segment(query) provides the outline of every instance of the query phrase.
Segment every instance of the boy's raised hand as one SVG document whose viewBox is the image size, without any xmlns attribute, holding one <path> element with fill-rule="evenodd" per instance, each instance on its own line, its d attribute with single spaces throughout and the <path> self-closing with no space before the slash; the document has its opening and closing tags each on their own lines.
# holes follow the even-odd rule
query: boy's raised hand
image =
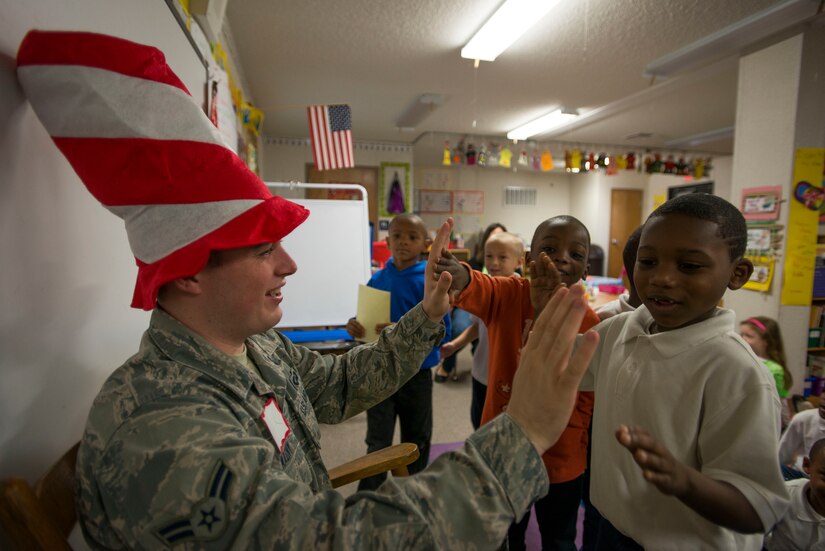
<svg viewBox="0 0 825 551">
<path fill-rule="evenodd" d="M 745 534 L 756 533 L 763 533 L 766 529 L 759 515 L 744 494 L 729 482 L 714 479 L 696 469 L 677 460 L 666 448 L 644 429 L 622 425 L 616 430 L 615 435 L 620 444 L 630 451 L 634 460 L 642 470 L 643 477 L 654 485 L 663 493 L 677 498 L 700 515 L 713 523 Z"/>
<path fill-rule="evenodd" d="M 536 320 L 522 353 L 514 379 L 511 397 L 507 413 L 525 432 L 539 453 L 543 453 L 555 443 L 567 425 L 575 402 L 579 383 L 587 368 L 600 338 L 596 332 L 590 331 L 584 334 L 573 352 L 575 339 L 586 310 L 583 286 L 577 285 L 570 289 L 564 288 L 555 293 L 549 301 L 549 305 Z"/>
<path fill-rule="evenodd" d="M 632 455 L 633 459 L 642 470 L 644 478 L 656 486 L 663 493 L 668 495 L 683 496 L 689 489 L 689 475 L 685 465 L 675 459 L 667 449 L 647 431 L 639 427 L 630 427 L 622 425 L 616 430 L 615 435 L 620 444 L 626 448 Z"/>
<path fill-rule="evenodd" d="M 440 253 L 435 267 L 437 275 L 446 272 L 451 273 L 452 279 L 451 291 L 461 291 L 470 283 L 470 275 L 466 267 L 461 264 L 445 247 Z"/>
<path fill-rule="evenodd" d="M 555 265 L 546 253 L 541 252 L 536 260 L 532 260 L 529 264 L 530 282 L 530 295 L 534 313 L 534 318 L 538 317 L 557 290 L 565 286 L 561 281 L 561 277 Z"/>
<path fill-rule="evenodd" d="M 452 281 L 451 273 L 442 271 L 437 273 L 436 267 L 441 251 L 447 249 L 449 238 L 453 225 L 453 218 L 448 218 L 441 226 L 431 246 L 425 272 L 424 297 L 422 301 L 422 306 L 429 319 L 439 323 L 449 310 L 450 304 L 448 292 Z"/>
</svg>

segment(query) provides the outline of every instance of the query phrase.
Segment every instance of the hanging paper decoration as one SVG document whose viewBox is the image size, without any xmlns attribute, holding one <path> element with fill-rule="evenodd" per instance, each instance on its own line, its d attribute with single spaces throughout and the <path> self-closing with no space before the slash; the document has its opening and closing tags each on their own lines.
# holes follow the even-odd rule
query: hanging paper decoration
<svg viewBox="0 0 825 551">
<path fill-rule="evenodd" d="M 531 163 L 531 165 L 534 170 L 539 171 L 541 168 L 541 161 L 540 156 L 537 151 L 533 150 L 531 157 L 530 155 Z"/>
<path fill-rule="evenodd" d="M 442 164 L 445 166 L 449 166 L 452 164 L 451 159 L 451 152 L 448 141 L 445 141 L 445 147 L 444 145 Z"/>
<path fill-rule="evenodd" d="M 544 150 L 541 156 L 541 170 L 545 172 L 552 170 L 553 166 L 553 159 L 551 154 L 549 150 Z"/>
<path fill-rule="evenodd" d="M 687 169 L 688 166 L 685 160 L 684 156 L 680 156 L 676 164 L 676 175 L 684 175 L 688 174 Z"/>
<path fill-rule="evenodd" d="M 705 168 L 704 167 L 704 160 L 698 157 L 695 161 L 694 172 L 694 178 L 700 179 L 704 177 Z"/>
<path fill-rule="evenodd" d="M 634 152 L 628 152 L 625 158 L 626 162 L 626 169 L 629 170 L 635 170 L 636 166 L 636 157 Z"/>
<path fill-rule="evenodd" d="M 468 144 L 466 154 L 466 165 L 476 165 L 476 152 L 473 144 Z"/>
<path fill-rule="evenodd" d="M 595 156 L 593 152 L 590 152 L 588 155 L 586 165 L 586 169 L 589 170 L 594 170 L 596 169 L 596 165 Z"/>
<path fill-rule="evenodd" d="M 505 146 L 501 151 L 499 157 L 499 166 L 507 168 L 511 168 L 511 162 L 513 153 L 509 148 Z"/>
<path fill-rule="evenodd" d="M 711 170 L 713 169 L 712 161 L 712 157 L 706 157 L 704 163 L 704 169 L 705 175 L 706 177 L 710 177 Z"/>
<path fill-rule="evenodd" d="M 565 170 L 569 172 L 573 169 L 572 162 L 572 158 L 571 153 L 569 149 L 565 149 L 564 152 L 564 156 Z"/>
<path fill-rule="evenodd" d="M 482 144 L 480 147 L 477 157 L 477 165 L 480 167 L 486 167 L 487 163 L 488 155 L 484 145 Z"/>
<path fill-rule="evenodd" d="M 458 165 L 463 164 L 464 160 L 464 143 L 462 139 L 456 146 L 453 150 L 452 155 L 452 163 Z"/>
<path fill-rule="evenodd" d="M 676 163 L 674 159 L 673 155 L 668 155 L 665 160 L 663 164 L 663 173 L 670 174 L 674 174 L 676 169 Z"/>
<path fill-rule="evenodd" d="M 497 143 L 491 143 L 490 148 L 488 152 L 487 161 L 488 166 L 492 167 L 499 166 L 499 147 Z"/>
<path fill-rule="evenodd" d="M 618 155 L 618 156 L 611 158 L 611 165 L 615 165 L 617 170 L 626 170 L 628 167 L 628 161 L 627 156 L 623 155 Z"/>
<path fill-rule="evenodd" d="M 522 150 L 520 156 L 518 160 L 518 164 L 521 166 L 529 166 L 529 162 L 528 155 L 526 150 Z"/>
<path fill-rule="evenodd" d="M 404 197 L 403 191 L 401 187 L 398 171 L 395 171 L 392 181 L 386 209 L 391 214 L 398 214 L 406 212 Z"/>
<path fill-rule="evenodd" d="M 595 166 L 598 168 L 606 168 L 608 165 L 607 159 L 607 155 L 605 153 L 601 152 L 598 156 L 595 162 Z"/>
</svg>

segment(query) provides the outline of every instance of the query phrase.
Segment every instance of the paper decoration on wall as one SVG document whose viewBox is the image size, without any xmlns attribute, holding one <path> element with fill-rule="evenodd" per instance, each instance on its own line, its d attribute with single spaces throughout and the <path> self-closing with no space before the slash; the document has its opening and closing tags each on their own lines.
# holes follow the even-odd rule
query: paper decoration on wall
<svg viewBox="0 0 825 551">
<path fill-rule="evenodd" d="M 574 148 L 571 153 L 571 160 L 570 162 L 571 166 L 571 170 L 582 170 L 582 153 L 578 148 Z"/>
<path fill-rule="evenodd" d="M 449 142 L 445 140 L 445 144 L 443 152 L 442 164 L 445 166 L 449 166 L 452 164 L 451 159 L 451 152 L 449 146 Z"/>
<path fill-rule="evenodd" d="M 466 154 L 466 165 L 476 165 L 476 152 L 473 144 L 468 144 Z"/>
<path fill-rule="evenodd" d="M 761 187 L 744 188 L 741 193 L 742 199 L 740 210 L 741 210 L 746 220 L 777 220 L 779 216 L 782 192 L 782 186 L 763 186 Z"/>
<path fill-rule="evenodd" d="M 499 166 L 507 168 L 511 168 L 512 152 L 509 148 L 505 146 L 501 151 L 499 157 Z"/>
<path fill-rule="evenodd" d="M 427 190 L 423 189 L 419 191 L 420 213 L 452 213 L 452 192 L 444 190 Z"/>
<path fill-rule="evenodd" d="M 387 162 L 380 165 L 380 175 L 381 181 L 379 203 L 379 216 L 384 217 L 390 217 L 397 214 L 411 211 L 410 202 L 411 194 L 409 178 L 410 168 L 409 163 L 395 163 Z"/>
<path fill-rule="evenodd" d="M 387 211 L 391 214 L 400 214 L 406 212 L 406 207 L 403 192 L 400 181 L 398 171 L 395 171 L 392 181 L 390 189 L 387 207 Z"/>
<path fill-rule="evenodd" d="M 823 192 L 819 185 L 823 179 L 823 166 L 825 162 L 825 148 L 800 148 L 795 151 L 793 174 L 794 192 L 789 202 L 785 259 L 782 281 L 781 305 L 809 305 L 814 284 L 814 268 L 816 253 L 816 238 L 819 221 L 819 211 L 811 208 L 816 205 L 809 200 L 809 190 L 820 196 Z"/>
<path fill-rule="evenodd" d="M 773 277 L 775 262 L 775 257 L 771 256 L 752 256 L 747 258 L 754 264 L 754 270 L 749 280 L 745 284 L 742 288 L 765 293 L 764 292 L 769 292 Z"/>
<path fill-rule="evenodd" d="M 488 162 L 488 154 L 486 149 L 484 145 L 481 145 L 479 149 L 476 162 L 479 167 L 486 167 Z"/>
<path fill-rule="evenodd" d="M 553 166 L 553 159 L 551 154 L 549 150 L 544 150 L 541 156 L 541 170 L 546 172 L 552 170 Z"/>
<path fill-rule="evenodd" d="M 462 190 L 462 191 L 453 191 L 453 212 L 464 214 L 483 214 L 483 197 L 484 195 L 482 191 L 476 191 Z"/>
<path fill-rule="evenodd" d="M 518 164 L 521 166 L 529 166 L 529 162 L 528 155 L 526 150 L 522 150 L 520 156 L 518 160 Z"/>
</svg>

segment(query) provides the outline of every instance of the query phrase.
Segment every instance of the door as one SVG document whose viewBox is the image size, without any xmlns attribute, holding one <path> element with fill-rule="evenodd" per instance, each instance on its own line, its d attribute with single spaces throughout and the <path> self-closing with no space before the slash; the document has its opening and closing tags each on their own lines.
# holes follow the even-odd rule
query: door
<svg viewBox="0 0 825 551">
<path fill-rule="evenodd" d="M 641 218 L 643 190 L 613 189 L 611 193 L 611 209 L 607 276 L 612 277 L 620 277 L 623 265 L 623 251 L 627 238 L 642 222 Z"/>
<path fill-rule="evenodd" d="M 378 167 L 359 167 L 320 171 L 316 170 L 314 166 L 308 163 L 306 173 L 306 183 L 338 183 L 359 184 L 367 190 L 369 219 L 373 226 L 372 242 L 376 240 L 378 229 L 377 191 Z M 329 199 L 334 198 L 329 196 L 330 190 L 320 189 L 306 189 L 306 195 L 307 199 Z M 346 197 L 334 197 L 343 199 Z"/>
</svg>

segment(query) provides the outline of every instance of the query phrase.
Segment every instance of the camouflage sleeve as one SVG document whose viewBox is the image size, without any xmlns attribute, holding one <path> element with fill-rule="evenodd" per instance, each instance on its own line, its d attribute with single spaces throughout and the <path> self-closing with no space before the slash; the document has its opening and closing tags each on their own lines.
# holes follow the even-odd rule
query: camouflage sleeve
<svg viewBox="0 0 825 551">
<path fill-rule="evenodd" d="M 405 314 L 397 323 L 383 331 L 377 342 L 360 345 L 340 356 L 318 354 L 286 342 L 292 356 L 291 362 L 301 377 L 319 422 L 330 424 L 337 423 L 365 410 L 389 396 L 414 375 L 425 358 L 442 339 L 445 332 L 444 324 L 433 322 L 427 317 L 420 303 Z"/>
<path fill-rule="evenodd" d="M 251 436 L 227 408 L 212 404 L 190 403 L 181 398 L 143 405 L 142 411 L 120 427 L 106 448 L 100 464 L 116 468 L 104 468 L 96 474 L 100 499 L 123 547 L 150 549 L 179 546 L 202 549 L 493 549 L 502 542 L 513 519 L 520 518 L 532 502 L 547 492 L 548 481 L 541 459 L 519 427 L 504 413 L 470 437 L 462 449 L 444 455 L 422 472 L 410 478 L 392 478 L 376 492 L 357 493 L 346 500 L 334 490 L 315 492 L 280 468 L 271 443 Z"/>
</svg>

